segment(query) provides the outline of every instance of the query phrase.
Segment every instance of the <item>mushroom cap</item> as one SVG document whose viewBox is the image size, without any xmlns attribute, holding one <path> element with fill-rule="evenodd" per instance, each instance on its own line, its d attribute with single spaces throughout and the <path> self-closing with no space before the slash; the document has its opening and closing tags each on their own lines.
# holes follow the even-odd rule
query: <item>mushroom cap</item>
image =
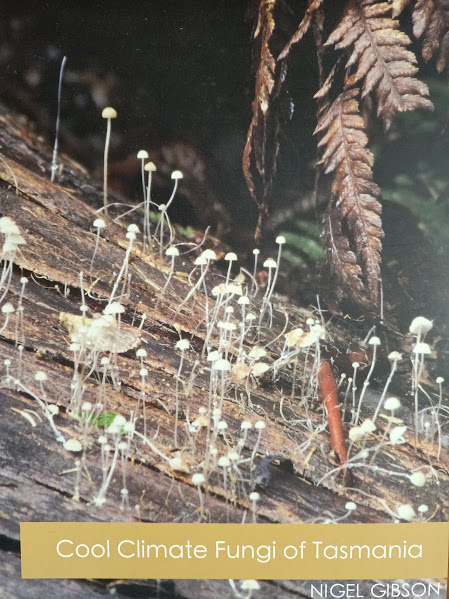
<svg viewBox="0 0 449 599">
<path fill-rule="evenodd" d="M 361 431 L 365 434 L 368 434 L 375 431 L 376 427 L 374 423 L 371 419 L 367 418 L 363 422 L 360 427 Z"/>
<path fill-rule="evenodd" d="M 154 163 L 153 162 L 149 162 L 144 166 L 144 170 L 147 171 L 153 172 L 157 170 L 157 169 Z"/>
<path fill-rule="evenodd" d="M 104 219 L 100 218 L 98 218 L 94 220 L 93 225 L 95 228 L 100 229 L 105 228 L 106 226 Z"/>
<path fill-rule="evenodd" d="M 140 150 L 137 154 L 137 158 L 140 159 L 148 159 L 149 157 L 148 152 L 145 150 Z"/>
<path fill-rule="evenodd" d="M 171 173 L 171 179 L 178 180 L 183 178 L 183 174 L 180 170 L 176 170 Z"/>
<path fill-rule="evenodd" d="M 250 351 L 249 353 L 249 357 L 257 360 L 266 356 L 267 356 L 267 351 L 262 347 L 258 346 L 254 346 Z"/>
<path fill-rule="evenodd" d="M 253 376 L 258 377 L 267 372 L 270 368 L 271 367 L 267 364 L 262 362 L 258 362 L 253 365 L 251 371 L 253 375 Z"/>
<path fill-rule="evenodd" d="M 417 343 L 415 347 L 413 349 L 413 353 L 416 354 L 427 355 L 431 354 L 431 350 L 430 346 L 426 343 L 420 342 L 422 343 Z"/>
<path fill-rule="evenodd" d="M 276 268 L 277 264 L 275 260 L 272 258 L 267 258 L 263 264 L 264 267 L 269 268 Z"/>
<path fill-rule="evenodd" d="M 117 118 L 117 113 L 115 109 L 111 107 L 107 107 L 103 109 L 102 113 L 102 117 L 108 119 L 112 119 Z"/>
<path fill-rule="evenodd" d="M 66 441 L 65 442 L 63 446 L 66 451 L 75 452 L 81 452 L 83 448 L 82 445 L 79 440 L 75 439 L 70 439 Z"/>
<path fill-rule="evenodd" d="M 416 515 L 415 511 L 411 505 L 400 505 L 397 509 L 397 513 L 400 518 L 407 521 L 412 521 Z"/>
<path fill-rule="evenodd" d="M 199 473 L 195 473 L 192 477 L 192 483 L 195 485 L 199 485 L 205 482 L 205 477 L 203 474 Z"/>
<path fill-rule="evenodd" d="M 389 437 L 390 437 L 390 441 L 392 445 L 399 445 L 403 443 L 405 443 L 404 434 L 408 427 L 404 426 L 395 426 L 391 431 Z"/>
<path fill-rule="evenodd" d="M 417 316 L 412 322 L 409 328 L 410 333 L 417 335 L 424 334 L 428 332 L 433 326 L 433 322 L 422 316 Z"/>
<path fill-rule="evenodd" d="M 426 483 L 426 477 L 424 473 L 419 471 L 416 471 L 410 475 L 410 482 L 415 486 L 420 487 L 424 487 Z"/>
<path fill-rule="evenodd" d="M 224 359 L 219 359 L 215 361 L 214 360 L 212 367 L 214 370 L 224 372 L 229 372 L 231 369 L 231 365 L 229 361 Z"/>
<path fill-rule="evenodd" d="M 216 260 L 217 258 L 215 251 L 214 251 L 210 249 L 207 249 L 202 252 L 201 256 L 207 260 Z"/>
<path fill-rule="evenodd" d="M 384 408 L 389 411 L 392 411 L 400 408 L 401 407 L 401 403 L 399 399 L 395 397 L 389 397 L 385 400 L 384 404 Z"/>
<path fill-rule="evenodd" d="M 106 306 L 103 311 L 104 316 L 105 315 L 111 315 L 120 314 L 125 312 L 125 308 L 118 302 L 112 302 Z"/>
<path fill-rule="evenodd" d="M 188 339 L 181 339 L 175 344 L 176 349 L 178 349 L 182 351 L 187 350 L 190 348 L 190 341 L 189 343 Z"/>
<path fill-rule="evenodd" d="M 241 587 L 242 590 L 260 590 L 260 585 L 257 580 L 248 579 L 243 581 Z"/>
</svg>

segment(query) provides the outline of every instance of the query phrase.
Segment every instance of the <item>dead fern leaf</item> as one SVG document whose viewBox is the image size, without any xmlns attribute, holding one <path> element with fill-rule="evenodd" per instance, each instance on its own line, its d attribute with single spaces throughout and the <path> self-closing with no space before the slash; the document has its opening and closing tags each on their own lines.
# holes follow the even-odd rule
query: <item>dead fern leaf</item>
<svg viewBox="0 0 449 599">
<path fill-rule="evenodd" d="M 391 5 L 392 5 L 392 16 L 395 18 L 399 16 L 407 5 L 409 4 L 410 0 L 389 0 Z"/>
<path fill-rule="evenodd" d="M 322 5 L 325 0 L 311 0 L 307 9 L 305 15 L 300 24 L 298 28 L 283 50 L 280 54 L 278 60 L 281 60 L 287 57 L 290 52 L 292 46 L 300 41 L 307 32 L 313 20 L 315 14 Z"/>
<path fill-rule="evenodd" d="M 343 233 L 338 208 L 334 199 L 329 205 L 323 217 L 323 231 L 322 235 L 328 255 L 327 261 L 329 272 L 327 278 L 326 300 L 332 310 L 338 313 L 340 304 L 346 291 L 351 299 L 358 304 L 366 304 L 363 284 L 361 279 L 362 273 L 361 268 L 357 263 L 355 253 L 350 249 L 349 240 Z"/>
<path fill-rule="evenodd" d="M 387 2 L 378 2 L 374 0 L 350 0 L 342 20 L 326 42 L 326 46 L 334 45 L 336 49 L 349 49 L 350 56 L 346 66 L 356 70 L 347 78 L 347 88 L 353 87 L 363 80 L 362 97 L 375 91 L 378 107 L 378 115 L 382 118 L 385 128 L 389 127 L 396 112 L 420 109 L 433 109 L 432 103 L 427 99 L 428 89 L 424 83 L 414 77 L 417 71 L 415 55 L 406 47 L 411 43 L 409 37 L 399 29 L 398 21 L 390 16 L 392 5 Z"/>
<path fill-rule="evenodd" d="M 257 10 L 253 32 L 256 73 L 255 95 L 252 105 L 252 119 L 248 132 L 242 163 L 244 175 L 249 192 L 259 211 L 259 217 L 255 238 L 260 238 L 263 220 L 268 214 L 268 202 L 276 169 L 279 150 L 279 136 L 282 121 L 291 118 L 291 106 L 284 86 L 287 72 L 287 64 L 285 60 L 277 62 L 276 55 L 271 46 L 275 41 L 275 33 L 281 37 L 286 37 L 285 29 L 281 25 L 277 25 L 280 16 L 292 13 L 284 0 L 261 0 L 257 3 Z M 251 155 L 253 152 L 258 176 L 259 190 L 256 190 L 256 184 L 252 167 Z"/>
<path fill-rule="evenodd" d="M 436 57 L 436 68 L 440 72 L 447 68 L 449 64 L 449 0 L 417 0 L 413 14 L 413 29 L 414 35 L 418 38 L 422 37 L 422 55 L 425 61 L 429 61 L 432 57 Z"/>
<path fill-rule="evenodd" d="M 381 206 L 378 200 L 380 193 L 379 187 L 372 180 L 373 155 L 367 147 L 368 139 L 364 130 L 364 121 L 360 115 L 358 99 L 359 89 L 352 89 L 341 93 L 318 123 L 315 133 L 322 132 L 324 136 L 318 145 L 325 148 L 321 163 L 325 164 L 325 173 L 336 172 L 332 188 L 333 198 L 324 218 L 324 235 L 329 254 L 331 271 L 338 284 L 340 299 L 343 293 L 347 293 L 352 300 L 373 312 L 377 310 L 380 267 L 381 239 L 383 235 L 380 216 Z"/>
</svg>

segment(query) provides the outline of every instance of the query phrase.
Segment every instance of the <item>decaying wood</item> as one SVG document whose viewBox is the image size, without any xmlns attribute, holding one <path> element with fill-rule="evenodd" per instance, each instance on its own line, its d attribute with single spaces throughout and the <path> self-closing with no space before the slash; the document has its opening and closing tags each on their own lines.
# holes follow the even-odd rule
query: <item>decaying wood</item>
<svg viewBox="0 0 449 599">
<path fill-rule="evenodd" d="M 86 474 L 82 477 L 79 501 L 74 501 L 74 456 L 61 447 L 32 396 L 7 379 L 3 361 L 11 360 L 10 372 L 29 391 L 39 394 L 36 371 L 46 371 L 45 392 L 49 402 L 60 406 L 54 423 L 68 438 L 81 435 L 69 410 L 73 363 L 67 331 L 60 322 L 60 313 L 80 315 L 80 270 L 83 274 L 89 316 L 100 313 L 122 263 L 127 245 L 125 225 L 113 224 L 101 239 L 92 274 L 89 270 L 97 237 L 91 226 L 103 201 L 101 189 L 75 164 L 62 156 L 64 168 L 55 185 L 50 183 L 51 152 L 34 136 L 22 137 L 13 114 L 0 113 L 0 216 L 11 216 L 27 241 L 16 257 L 8 299 L 17 307 L 21 289 L 20 276 L 28 276 L 24 299 L 24 349 L 20 366 L 15 342 L 16 314 L 0 338 L 1 387 L 0 392 L 0 534 L 3 539 L 0 558 L 0 588 L 9 596 L 21 597 L 63 596 L 68 597 L 107 595 L 106 581 L 19 581 L 18 539 L 20 521 L 108 521 L 197 522 L 199 517 L 198 493 L 189 473 L 171 470 L 166 463 L 143 445 L 135 446 L 128 470 L 128 486 L 132 510 L 121 511 L 120 472 L 112 483 L 105 505 L 99 508 L 92 502 L 102 476 L 100 464 L 92 451 L 86 454 Z M 266 420 L 256 463 L 266 456 L 281 456 L 293 464 L 291 473 L 280 472 L 275 463 L 268 466 L 269 475 L 260 491 L 259 522 L 296 522 L 331 521 L 347 514 L 345 504 L 351 499 L 359 508 L 344 520 L 350 522 L 391 522 L 385 506 L 426 503 L 432 508 L 434 520 L 449 520 L 448 454 L 443 451 L 438 462 L 436 448 L 417 456 L 409 443 L 379 454 L 379 464 L 409 471 L 430 463 L 438 470 L 439 484 L 428 484 L 425 489 L 412 487 L 408 482 L 376 478 L 369 472 L 355 470 L 353 488 L 346 488 L 339 476 L 329 476 L 317 484 L 338 463 L 332 454 L 328 431 L 318 434 L 294 422 L 304 417 L 304 407 L 290 400 L 288 380 L 273 384 L 247 380 L 248 387 L 236 385 L 229 394 L 238 401 L 224 401 L 223 413 L 230 439 L 239 439 L 241 420 Z M 178 306 L 190 290 L 185 273 L 177 271 L 164 298 L 159 297 L 167 278 L 168 264 L 143 255 L 137 244 L 128 270 L 132 276 L 122 323 L 137 328 L 145 314 L 139 343 L 147 352 L 147 419 L 159 450 L 168 457 L 173 451 L 175 385 L 180 353 L 173 348 L 180 337 L 189 337 L 194 351 L 186 352 L 183 374 L 188 378 L 206 335 L 198 325 L 204 315 L 204 297 L 200 294 L 181 311 Z M 107 409 L 127 415 L 136 407 L 140 393 L 139 362 L 134 349 L 118 355 L 121 389 L 108 388 Z M 250 513 L 250 501 L 243 493 L 232 503 L 227 502 L 222 479 L 214 472 L 205 499 L 205 518 L 211 522 L 239 522 Z M 180 581 L 171 582 L 159 596 L 190 599 L 229 595 L 227 581 Z M 181 412 L 192 421 L 208 400 L 208 371 L 200 368 L 188 394 L 181 387 Z M 290 581 L 263 582 L 259 597 L 299 598 L 308 596 L 307 585 Z M 197 434 L 195 452 L 184 451 L 182 455 L 190 471 L 194 471 L 204 453 L 206 432 Z M 130 596 L 133 583 L 142 592 L 155 586 L 149 581 L 116 582 L 118 597 Z M 83 400 L 95 403 L 97 381 L 88 379 Z M 280 333 L 284 325 L 285 306 L 275 314 L 272 333 Z M 367 392 L 362 414 L 378 402 L 380 392 Z M 314 428 L 324 420 L 321 406 L 308 410 Z M 292 307 L 289 321 L 303 323 L 308 311 Z M 258 434 L 250 430 L 244 451 L 249 458 Z M 324 340 L 322 351 L 330 357 L 339 343 Z M 244 407 L 238 400 L 249 389 L 253 410 Z M 380 436 L 385 428 L 385 420 L 379 419 Z M 36 426 L 22 415 L 27 409 Z"/>
</svg>

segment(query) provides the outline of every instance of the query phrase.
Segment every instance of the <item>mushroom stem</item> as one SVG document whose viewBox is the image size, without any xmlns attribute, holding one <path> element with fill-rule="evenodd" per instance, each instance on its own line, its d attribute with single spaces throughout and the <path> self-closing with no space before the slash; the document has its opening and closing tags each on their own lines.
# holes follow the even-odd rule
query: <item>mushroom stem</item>
<svg viewBox="0 0 449 599">
<path fill-rule="evenodd" d="M 108 216 L 107 191 L 107 182 L 108 160 L 108 155 L 111 132 L 111 119 L 116 118 L 118 113 L 112 107 L 108 107 L 103 110 L 102 114 L 103 118 L 107 118 L 107 128 L 105 144 L 104 159 L 104 215 L 107 222 Z"/>
</svg>

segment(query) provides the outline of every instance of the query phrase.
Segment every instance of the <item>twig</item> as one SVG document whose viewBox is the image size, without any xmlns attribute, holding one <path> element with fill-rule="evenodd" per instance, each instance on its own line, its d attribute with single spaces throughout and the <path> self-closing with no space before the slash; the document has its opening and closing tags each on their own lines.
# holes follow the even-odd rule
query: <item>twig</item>
<svg viewBox="0 0 449 599">
<path fill-rule="evenodd" d="M 341 465 L 344 465 L 347 461 L 347 450 L 345 441 L 339 404 L 338 400 L 336 383 L 329 363 L 323 362 L 320 366 L 318 373 L 318 383 L 320 400 L 324 403 L 325 410 L 326 410 L 331 440 L 331 447 L 338 457 Z M 344 477 L 345 487 L 349 484 L 350 471 L 345 469 L 344 472 Z"/>
</svg>

